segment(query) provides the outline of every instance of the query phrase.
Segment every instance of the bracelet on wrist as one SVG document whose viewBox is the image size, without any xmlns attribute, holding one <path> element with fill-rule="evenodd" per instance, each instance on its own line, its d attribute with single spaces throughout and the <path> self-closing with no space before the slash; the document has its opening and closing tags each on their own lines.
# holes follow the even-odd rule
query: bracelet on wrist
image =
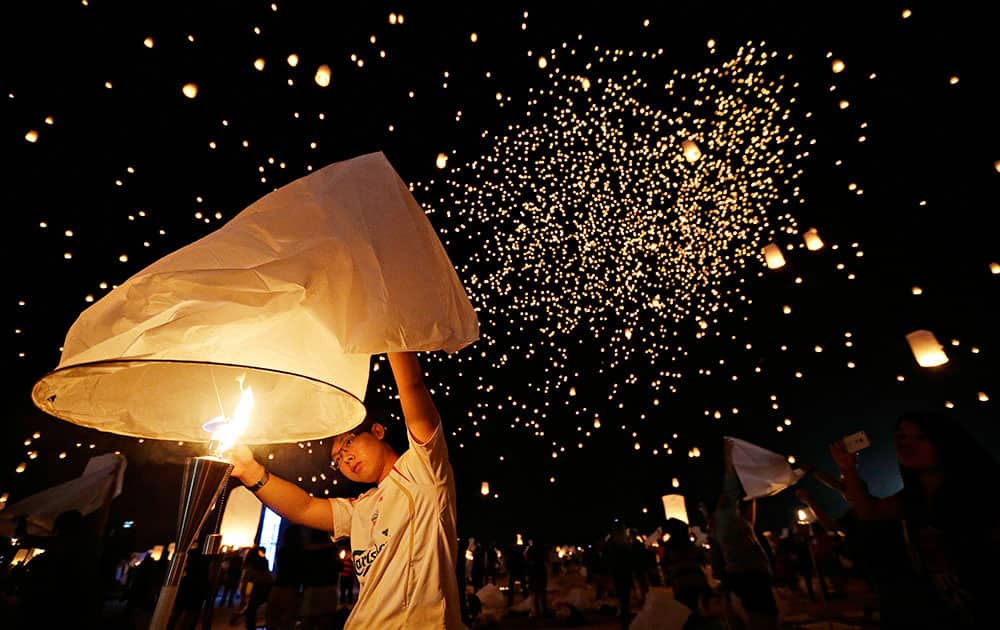
<svg viewBox="0 0 1000 630">
<path fill-rule="evenodd" d="M 270 479 L 270 475 L 269 471 L 265 467 L 263 474 L 259 480 L 252 485 L 248 485 L 244 484 L 245 487 L 253 493 L 257 493 L 263 486 L 267 484 Z"/>
</svg>

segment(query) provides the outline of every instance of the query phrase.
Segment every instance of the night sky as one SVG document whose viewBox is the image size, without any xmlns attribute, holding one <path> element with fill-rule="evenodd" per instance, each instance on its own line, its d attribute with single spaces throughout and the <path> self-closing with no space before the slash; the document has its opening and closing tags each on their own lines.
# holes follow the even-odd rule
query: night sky
<svg viewBox="0 0 1000 630">
<path fill-rule="evenodd" d="M 125 438 L 72 425 L 39 412 L 30 400 L 31 385 L 57 365 L 66 331 L 88 304 L 157 259 L 211 232 L 263 195 L 329 163 L 382 150 L 425 208 L 481 316 L 482 340 L 456 354 L 422 357 L 445 422 L 458 489 L 460 535 L 507 540 L 515 531 L 561 543 L 587 543 L 606 531 L 615 518 L 646 533 L 662 521 L 661 494 L 684 493 L 690 510 L 713 499 L 719 482 L 722 435 L 736 436 L 833 472 L 826 445 L 845 434 L 866 429 L 875 445 L 862 456 L 862 472 L 878 495 L 899 489 L 891 441 L 893 421 L 905 410 L 936 410 L 954 418 L 998 453 L 1000 247 L 996 231 L 1000 170 L 994 6 L 989 3 L 811 2 L 623 2 L 421 3 L 111 2 L 12 4 L 2 23 L 3 208 L 7 229 L 6 410 L 0 444 L 0 491 L 12 502 L 80 474 L 89 456 L 118 449 L 128 457 L 125 492 L 114 502 L 112 525 L 134 519 L 137 550 L 172 540 L 183 458 L 206 453 L 204 445 Z M 254 447 L 272 469 L 318 496 L 348 496 L 361 490 L 327 472 L 329 441 Z M 366 403 L 400 446 L 406 442 L 386 360 L 375 357 Z M 905 336 L 918 328 L 933 331 L 951 361 L 938 368 L 919 368 Z M 762 527 L 787 526 L 796 500 L 787 493 L 760 503 Z M 761 250 L 772 241 L 783 249 L 786 266 L 768 270 Z M 802 237 L 814 227 L 825 246 L 810 252 Z M 696 161 L 683 156 L 686 138 L 702 151 Z M 329 86 L 316 81 L 319 66 L 329 68 Z M 834 512 L 843 505 L 816 489 Z"/>
</svg>

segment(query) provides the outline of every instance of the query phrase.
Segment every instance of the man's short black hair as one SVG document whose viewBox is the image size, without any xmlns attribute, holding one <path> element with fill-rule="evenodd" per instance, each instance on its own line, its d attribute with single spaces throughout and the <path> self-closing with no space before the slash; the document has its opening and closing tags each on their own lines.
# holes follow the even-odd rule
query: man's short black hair
<svg viewBox="0 0 1000 630">
<path fill-rule="evenodd" d="M 375 423 L 383 424 L 370 415 L 366 415 L 361 424 L 352 429 L 333 436 L 333 441 L 340 437 L 353 434 L 354 435 L 370 432 Z M 382 427 L 385 427 L 384 423 Z"/>
</svg>

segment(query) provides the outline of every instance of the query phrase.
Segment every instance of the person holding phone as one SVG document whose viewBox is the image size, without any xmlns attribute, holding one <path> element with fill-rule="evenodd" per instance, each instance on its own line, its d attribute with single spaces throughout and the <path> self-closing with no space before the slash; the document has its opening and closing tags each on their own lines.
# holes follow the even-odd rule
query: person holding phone
<svg viewBox="0 0 1000 630">
<path fill-rule="evenodd" d="M 883 627 L 986 628 L 995 620 L 989 608 L 1000 587 L 1000 499 L 995 485 L 1000 476 L 1000 467 L 995 459 L 958 425 L 936 414 L 908 413 L 898 419 L 895 433 L 896 453 L 903 484 L 903 489 L 890 497 L 872 497 L 857 470 L 857 454 L 850 452 L 842 440 L 831 445 L 831 453 L 842 475 L 844 494 L 860 521 L 887 521 L 899 524 L 908 558 L 906 587 L 882 607 Z"/>
</svg>

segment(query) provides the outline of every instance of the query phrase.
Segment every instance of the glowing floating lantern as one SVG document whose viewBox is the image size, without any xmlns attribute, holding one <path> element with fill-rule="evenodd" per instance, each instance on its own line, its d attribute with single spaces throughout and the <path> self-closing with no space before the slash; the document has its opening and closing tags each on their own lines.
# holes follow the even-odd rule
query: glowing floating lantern
<svg viewBox="0 0 1000 630">
<path fill-rule="evenodd" d="M 260 501 L 246 488 L 238 486 L 231 491 L 226 500 L 225 509 L 220 527 L 220 533 L 222 537 L 222 544 L 234 549 L 243 548 L 252 546 L 255 538 L 262 508 Z"/>
<path fill-rule="evenodd" d="M 182 88 L 182 92 L 188 99 L 193 99 L 197 96 L 198 92 L 198 86 L 194 83 L 186 83 Z"/>
<path fill-rule="evenodd" d="M 547 63 L 548 63 L 546 58 L 542 56 L 540 56 L 537 61 L 539 69 L 544 69 L 547 67 Z"/>
<path fill-rule="evenodd" d="M 845 67 L 845 63 L 839 59 L 835 59 L 832 63 L 832 71 L 835 73 L 840 73 L 844 71 Z"/>
<path fill-rule="evenodd" d="M 29 130 L 25 135 L 25 140 L 30 143 L 33 143 L 37 142 L 38 136 L 38 132 L 34 130 Z"/>
<path fill-rule="evenodd" d="M 984 402 L 988 402 L 989 400 L 989 396 L 984 392 L 979 392 L 977 397 L 979 401 Z"/>
<path fill-rule="evenodd" d="M 436 160 L 436 165 L 438 169 L 443 169 L 447 167 L 448 156 L 444 153 L 438 153 Z"/>
<path fill-rule="evenodd" d="M 287 61 L 288 65 L 292 67 L 297 67 L 299 60 L 298 54 L 293 53 L 287 56 Z"/>
<path fill-rule="evenodd" d="M 936 367 L 947 363 L 949 360 L 941 345 L 931 331 L 923 330 L 917 330 L 906 335 L 907 340 L 918 364 L 922 367 Z"/>
<path fill-rule="evenodd" d="M 329 87 L 331 80 L 331 70 L 329 66 L 324 64 L 318 67 L 314 79 L 317 85 L 324 87 Z"/>
<path fill-rule="evenodd" d="M 146 37 L 143 42 L 145 47 L 151 49 L 154 47 L 154 41 L 152 37 Z"/>
<path fill-rule="evenodd" d="M 699 160 L 702 156 L 702 152 L 695 142 L 688 140 L 684 140 L 682 143 L 682 149 L 684 157 L 689 163 L 693 163 Z"/>
<path fill-rule="evenodd" d="M 484 496 L 488 496 L 490 492 L 490 487 L 488 482 L 487 481 L 483 481 L 481 485 L 480 493 Z"/>
<path fill-rule="evenodd" d="M 765 261 L 769 269 L 778 269 L 783 267 L 786 263 L 785 259 L 778 245 L 771 243 L 764 247 L 764 251 Z"/>
<path fill-rule="evenodd" d="M 1000 263 L 996 262 L 992 262 L 991 264 L 990 262 L 990 270 L 993 275 L 1000 275 Z"/>
<path fill-rule="evenodd" d="M 260 71 L 264 70 L 266 63 L 265 59 L 261 58 L 257 58 L 254 62 L 254 67 L 259 71 Z"/>
<path fill-rule="evenodd" d="M 581 86 L 584 91 L 588 91 L 591 86 L 591 81 L 585 77 L 581 79 Z M 996 162 L 998 172 L 1000 172 L 1000 161 Z"/>
<path fill-rule="evenodd" d="M 683 495 L 676 494 L 662 495 L 662 500 L 666 519 L 675 518 L 689 524 L 689 519 L 687 513 L 685 499 Z"/>
<path fill-rule="evenodd" d="M 677 478 L 673 478 L 672 481 L 672 485 L 674 488 L 678 488 L 680 484 L 679 479 Z"/>
<path fill-rule="evenodd" d="M 818 251 L 824 247 L 824 243 L 820 237 L 816 228 L 809 228 L 803 235 L 806 246 L 809 251 Z"/>
</svg>

